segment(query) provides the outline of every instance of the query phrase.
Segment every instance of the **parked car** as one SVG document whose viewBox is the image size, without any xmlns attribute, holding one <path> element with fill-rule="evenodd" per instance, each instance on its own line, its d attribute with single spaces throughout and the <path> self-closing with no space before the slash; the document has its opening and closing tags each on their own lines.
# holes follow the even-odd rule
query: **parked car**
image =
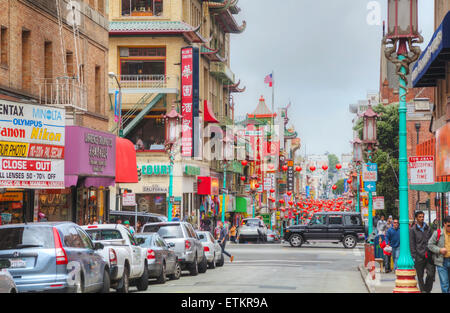
<svg viewBox="0 0 450 313">
<path fill-rule="evenodd" d="M 2 259 L 4 260 L 0 260 L 0 293 L 17 293 L 17 288 L 11 275 L 7 269 L 11 266 L 11 262 L 7 259 Z"/>
<path fill-rule="evenodd" d="M 109 224 L 116 224 L 119 219 L 123 222 L 127 220 L 130 222 L 130 226 L 134 227 L 137 232 L 136 225 L 136 220 L 141 222 L 141 225 L 144 225 L 148 223 L 162 222 L 166 222 L 168 220 L 166 216 L 158 214 L 152 213 L 143 212 L 127 211 L 109 211 Z"/>
<path fill-rule="evenodd" d="M 207 271 L 207 260 L 202 245 L 197 236 L 191 224 L 186 222 L 164 222 L 162 223 L 151 223 L 144 225 L 143 232 L 157 232 L 166 242 L 175 244 L 174 245 L 173 249 L 179 260 L 182 270 L 188 270 L 192 276 L 196 276 L 199 273 L 203 273 Z"/>
<path fill-rule="evenodd" d="M 267 242 L 267 228 L 261 219 L 257 218 L 249 218 L 243 220 L 238 232 L 239 244 L 249 240 L 255 240 L 258 242 Z"/>
<path fill-rule="evenodd" d="M 124 225 L 118 224 L 101 224 L 97 225 L 93 225 L 81 226 L 87 232 L 94 242 L 98 242 L 103 244 L 104 248 L 96 251 L 102 256 L 103 260 L 108 263 L 112 270 L 111 275 L 111 286 L 119 292 L 125 293 L 129 293 L 129 286 L 135 285 L 140 292 L 148 289 L 148 270 L 147 265 L 148 259 L 147 250 L 140 247 L 134 237 Z"/>
<path fill-rule="evenodd" d="M 284 239 L 289 242 L 292 247 L 300 247 L 306 241 L 322 241 L 341 242 L 345 248 L 354 248 L 358 242 L 364 241 L 365 237 L 365 227 L 363 224 L 360 213 L 350 212 L 326 212 L 322 213 L 316 213 L 307 225 L 296 225 L 288 227 L 285 231 L 284 235 Z"/>
<path fill-rule="evenodd" d="M 63 291 L 74 292 L 109 292 L 110 284 L 109 265 L 95 251 L 103 249 L 103 245 L 99 243 L 94 243 L 81 227 L 71 222 L 39 222 L 41 223 L 13 224 L 0 226 L 0 260 L 8 260 L 12 263 L 8 270 L 13 278 L 19 292 Z"/>
<path fill-rule="evenodd" d="M 212 235 L 209 231 L 196 231 L 198 237 L 203 247 L 208 264 L 209 268 L 213 269 L 217 266 L 223 266 L 224 262 L 224 258 L 221 247 L 216 239 Z"/>
<path fill-rule="evenodd" d="M 267 233 L 267 242 L 280 242 L 281 240 L 281 239 L 278 233 L 272 230 L 268 230 Z"/>
<path fill-rule="evenodd" d="M 149 276 L 151 278 L 156 278 L 158 283 L 166 283 L 166 276 L 173 280 L 179 279 L 181 275 L 181 267 L 175 252 L 171 249 L 175 246 L 174 243 L 168 243 L 157 233 L 140 233 L 135 236 L 139 245 L 147 250 L 148 259 L 147 257 Z"/>
</svg>

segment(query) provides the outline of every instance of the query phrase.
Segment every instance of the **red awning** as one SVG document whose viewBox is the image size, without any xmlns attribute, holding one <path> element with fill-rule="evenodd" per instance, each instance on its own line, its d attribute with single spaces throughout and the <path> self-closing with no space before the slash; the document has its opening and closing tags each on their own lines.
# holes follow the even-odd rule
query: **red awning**
<svg viewBox="0 0 450 313">
<path fill-rule="evenodd" d="M 132 142 L 124 138 L 116 137 L 116 177 L 115 179 L 116 183 L 137 183 L 138 181 L 137 169 L 136 154 L 135 148 Z"/>
<path fill-rule="evenodd" d="M 204 100 L 204 120 L 205 122 L 214 123 L 219 123 L 219 122 L 215 116 L 213 110 L 210 108 L 209 103 L 207 100 Z"/>
</svg>

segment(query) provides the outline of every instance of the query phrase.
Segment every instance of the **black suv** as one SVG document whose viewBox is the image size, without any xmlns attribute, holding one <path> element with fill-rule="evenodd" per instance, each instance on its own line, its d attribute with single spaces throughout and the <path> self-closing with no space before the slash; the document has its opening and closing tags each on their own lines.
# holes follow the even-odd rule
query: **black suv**
<svg viewBox="0 0 450 313">
<path fill-rule="evenodd" d="M 363 225 L 360 213 L 350 212 L 324 212 L 322 213 L 315 213 L 308 225 L 294 225 L 287 228 L 284 235 L 284 240 L 288 241 L 292 247 L 299 247 L 306 241 L 327 241 L 342 242 L 345 248 L 351 249 L 355 247 L 358 241 L 364 241 L 366 233 L 364 224 Z"/>
</svg>

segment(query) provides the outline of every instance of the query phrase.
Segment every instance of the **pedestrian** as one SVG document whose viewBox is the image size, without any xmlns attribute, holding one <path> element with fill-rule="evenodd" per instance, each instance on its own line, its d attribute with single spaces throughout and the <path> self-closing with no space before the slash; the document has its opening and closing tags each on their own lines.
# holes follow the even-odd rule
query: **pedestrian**
<svg viewBox="0 0 450 313">
<path fill-rule="evenodd" d="M 120 218 L 116 220 L 116 224 L 119 224 L 117 225 L 122 224 L 122 220 Z"/>
<path fill-rule="evenodd" d="M 176 214 L 174 218 L 171 220 L 175 222 L 176 221 L 180 221 L 180 217 L 179 214 Z"/>
<path fill-rule="evenodd" d="M 420 290 L 424 293 L 430 293 L 432 289 L 435 278 L 435 271 L 436 271 L 432 256 L 428 248 L 428 243 L 433 233 L 431 229 L 424 221 L 424 212 L 418 210 L 415 214 L 415 223 L 410 229 L 410 250 L 413 258 Z M 423 279 L 426 271 L 427 275 L 425 280 Z"/>
<path fill-rule="evenodd" d="M 222 253 L 230 257 L 230 262 L 233 262 L 234 258 L 235 257 L 231 255 L 226 251 L 225 250 L 226 242 L 228 235 L 226 228 L 224 227 L 222 222 L 218 222 L 218 226 L 220 230 L 219 234 L 219 238 L 218 240 L 220 245 L 222 249 Z"/>
<path fill-rule="evenodd" d="M 433 259 L 434 263 L 437 267 L 437 270 L 439 275 L 442 293 L 450 293 L 450 287 L 449 283 L 450 279 L 450 216 L 447 216 L 443 219 L 444 227 L 436 230 L 431 237 L 428 243 L 428 247 L 433 254 Z"/>
<path fill-rule="evenodd" d="M 380 219 L 377 224 L 376 228 L 377 228 L 378 233 L 380 233 L 381 229 L 383 229 L 387 228 L 387 222 L 385 220 L 385 216 L 382 214 L 381 213 Z"/>
<path fill-rule="evenodd" d="M 38 215 L 38 222 L 46 222 L 48 221 L 46 216 L 43 212 L 39 212 Z"/>
<path fill-rule="evenodd" d="M 142 230 L 142 222 L 139 220 L 138 219 L 136 229 L 137 233 L 140 233 Z"/>
<path fill-rule="evenodd" d="M 397 262 L 399 257 L 400 251 L 400 236 L 399 221 L 396 217 L 393 220 L 393 227 L 388 230 L 386 234 L 386 242 L 388 246 L 392 247 L 392 255 L 394 262 L 394 270 L 397 270 Z"/>
<path fill-rule="evenodd" d="M 390 215 L 387 220 L 387 230 L 393 226 L 392 221 L 392 216 Z"/>
<path fill-rule="evenodd" d="M 233 241 L 231 242 L 236 243 L 236 227 L 234 224 L 230 229 L 230 241 Z"/>
<path fill-rule="evenodd" d="M 133 235 L 135 231 L 134 231 L 133 227 L 130 226 L 130 223 L 127 219 L 124 223 L 125 227 L 129 230 L 132 235 Z"/>
<path fill-rule="evenodd" d="M 391 247 L 386 244 L 386 240 L 385 240 L 380 243 L 380 246 L 383 250 L 384 258 L 383 263 L 384 263 L 385 273 L 389 273 L 392 271 L 391 268 L 391 257 L 392 247 Z"/>
</svg>

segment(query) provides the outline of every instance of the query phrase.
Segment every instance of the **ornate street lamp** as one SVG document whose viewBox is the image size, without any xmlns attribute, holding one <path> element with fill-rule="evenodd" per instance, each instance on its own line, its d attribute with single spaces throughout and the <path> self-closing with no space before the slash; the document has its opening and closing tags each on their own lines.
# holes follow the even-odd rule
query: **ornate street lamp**
<svg viewBox="0 0 450 313">
<path fill-rule="evenodd" d="M 252 217 L 255 218 L 255 197 L 257 192 L 258 186 L 259 188 L 258 180 L 258 176 L 254 175 L 250 177 L 250 192 L 252 196 L 253 202 L 253 213 Z"/>
<path fill-rule="evenodd" d="M 223 177 L 223 183 L 222 204 L 222 209 L 221 220 L 223 224 L 225 221 L 225 200 L 227 192 L 226 191 L 226 180 L 228 161 L 233 159 L 234 157 L 234 140 L 228 136 L 227 132 L 224 136 L 223 143 L 223 164 L 224 168 Z M 241 164 L 244 164 L 244 161 L 242 161 Z"/>
<path fill-rule="evenodd" d="M 412 45 L 422 43 L 423 39 L 418 30 L 418 0 L 388 0 L 388 32 L 383 39 L 383 43 L 385 46 L 385 55 L 387 59 L 396 65 L 397 73 L 400 77 L 399 82 L 399 179 L 399 183 L 400 247 L 400 255 L 397 264 L 398 269 L 396 272 L 397 277 L 402 279 L 397 279 L 394 292 L 419 292 L 415 278 L 414 262 L 410 253 L 409 236 L 408 187 L 408 178 L 407 141 L 406 116 L 407 108 L 406 104 L 407 82 L 407 76 L 410 70 L 408 66 L 419 58 L 421 51 L 420 47 Z"/>
<path fill-rule="evenodd" d="M 354 161 L 356 165 L 357 177 L 357 193 L 356 212 L 360 212 L 360 175 L 362 159 L 362 142 L 357 136 L 352 143 L 353 145 L 353 161 Z"/>
<path fill-rule="evenodd" d="M 168 221 L 172 221 L 172 210 L 173 178 L 173 174 L 174 160 L 175 150 L 174 148 L 179 137 L 180 127 L 182 116 L 176 110 L 173 104 L 171 111 L 167 114 L 163 116 L 165 123 L 166 128 L 165 139 L 165 146 L 166 150 L 169 154 L 170 165 L 169 172 L 170 176 L 169 187 L 168 216 Z"/>
</svg>

